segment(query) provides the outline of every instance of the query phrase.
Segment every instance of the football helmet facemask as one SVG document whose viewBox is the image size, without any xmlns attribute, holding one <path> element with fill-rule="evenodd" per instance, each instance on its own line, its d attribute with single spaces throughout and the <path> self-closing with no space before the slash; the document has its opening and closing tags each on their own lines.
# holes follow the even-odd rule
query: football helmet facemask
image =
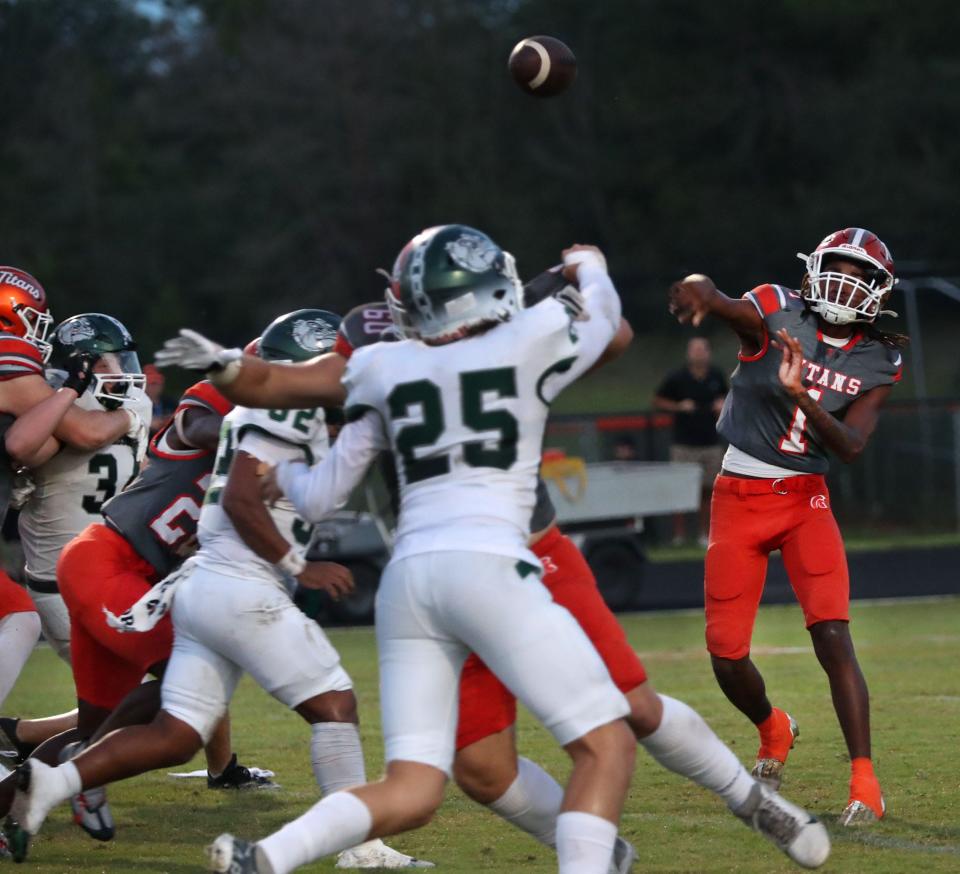
<svg viewBox="0 0 960 874">
<path fill-rule="evenodd" d="M 386 297 L 396 328 L 404 338 L 417 338 L 434 345 L 461 339 L 476 328 L 508 321 L 522 306 L 523 289 L 511 254 L 503 250 L 484 233 L 463 225 L 441 225 L 422 231 L 402 249 L 394 264 Z"/>
<path fill-rule="evenodd" d="M 255 354 L 266 360 L 285 362 L 299 362 L 308 360 L 332 350 L 336 340 L 341 317 L 333 313 L 319 309 L 301 309 L 278 317 L 264 331 L 257 343 Z"/>
<path fill-rule="evenodd" d="M 803 297 L 810 303 L 810 308 L 828 322 L 834 324 L 845 324 L 855 322 L 872 322 L 880 315 L 897 315 L 894 311 L 881 309 L 895 284 L 893 259 L 887 247 L 873 232 L 860 228 L 849 228 L 829 234 L 810 255 L 797 253 L 798 258 L 805 262 L 807 272 L 802 288 Z M 864 279 L 837 271 L 823 269 L 824 262 L 839 257 L 860 263 L 866 268 Z"/>
<path fill-rule="evenodd" d="M 53 370 L 61 369 L 69 356 L 78 351 L 94 353 L 99 356 L 90 390 L 105 409 L 118 409 L 134 388 L 144 390 L 147 378 L 142 371 L 136 351 L 136 345 L 126 327 L 117 319 L 101 313 L 84 313 L 69 318 L 60 323 L 53 333 L 50 366 Z"/>
<path fill-rule="evenodd" d="M 31 275 L 20 269 L 8 266 L 0 266 L 0 331 L 21 337 L 36 346 L 40 352 L 44 363 L 50 358 L 51 345 L 47 340 L 53 318 L 47 307 L 45 291 L 38 281 Z"/>
</svg>

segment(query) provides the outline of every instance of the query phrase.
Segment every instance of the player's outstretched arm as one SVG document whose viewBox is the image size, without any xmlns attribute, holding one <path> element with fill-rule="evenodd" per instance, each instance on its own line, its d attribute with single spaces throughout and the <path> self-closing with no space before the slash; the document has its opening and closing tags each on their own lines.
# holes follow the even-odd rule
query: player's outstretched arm
<svg viewBox="0 0 960 874">
<path fill-rule="evenodd" d="M 762 342 L 764 328 L 760 314 L 750 301 L 743 299 L 733 299 L 719 291 L 711 279 L 703 274 L 692 274 L 670 286 L 668 294 L 669 310 L 682 324 L 691 324 L 696 327 L 708 316 L 722 319 L 740 336 L 745 351 L 749 353 L 758 350 Z"/>
<path fill-rule="evenodd" d="M 805 415 L 808 424 L 830 451 L 846 464 L 856 460 L 865 448 L 878 422 L 880 410 L 892 390 L 892 385 L 882 385 L 869 390 L 851 404 L 842 422 L 828 412 L 811 397 L 802 381 L 803 351 L 798 340 L 790 335 L 785 329 L 781 329 L 772 343 L 781 350 L 780 381 L 786 391 Z"/>
<path fill-rule="evenodd" d="M 154 358 L 159 367 L 179 366 L 189 370 L 204 371 L 223 394 L 235 404 L 256 408 L 277 409 L 307 409 L 320 406 L 337 406 L 343 404 L 345 393 L 339 382 L 346 364 L 341 356 L 330 353 L 303 363 L 287 364 L 268 362 L 256 357 L 245 355 L 238 349 L 226 349 L 195 331 L 183 328 L 179 335 L 166 341 Z"/>
<path fill-rule="evenodd" d="M 174 433 L 169 438 L 176 449 L 198 449 L 215 452 L 218 446 L 220 430 L 223 419 L 221 414 L 209 408 L 200 406 L 190 406 L 178 412 L 174 421 Z"/>
<path fill-rule="evenodd" d="M 591 373 L 621 356 L 633 340 L 634 334 L 632 327 L 626 319 L 622 318 L 613 338 L 600 357 L 590 368 L 585 375 Z"/>
<path fill-rule="evenodd" d="M 319 521 L 343 506 L 354 490 L 362 481 L 372 463 L 387 446 L 378 417 L 374 412 L 369 413 L 343 427 L 331 451 L 322 462 L 311 467 L 295 462 L 285 462 L 263 472 L 262 492 L 264 500 L 272 504 L 281 496 L 286 496 L 295 507 L 299 515 L 311 522 Z"/>
</svg>

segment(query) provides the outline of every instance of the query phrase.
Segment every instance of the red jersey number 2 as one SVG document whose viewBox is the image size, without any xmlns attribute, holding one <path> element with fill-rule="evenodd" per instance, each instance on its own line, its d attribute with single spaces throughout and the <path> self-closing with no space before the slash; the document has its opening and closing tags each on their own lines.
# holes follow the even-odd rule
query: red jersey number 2
<svg viewBox="0 0 960 874">
<path fill-rule="evenodd" d="M 805 454 L 807 450 L 806 436 L 805 434 L 806 416 L 798 405 L 795 410 L 788 433 L 782 437 L 779 446 L 781 451 L 792 454 Z M 823 393 L 820 389 L 812 388 L 807 390 L 809 395 L 814 401 L 818 401 Z"/>
</svg>

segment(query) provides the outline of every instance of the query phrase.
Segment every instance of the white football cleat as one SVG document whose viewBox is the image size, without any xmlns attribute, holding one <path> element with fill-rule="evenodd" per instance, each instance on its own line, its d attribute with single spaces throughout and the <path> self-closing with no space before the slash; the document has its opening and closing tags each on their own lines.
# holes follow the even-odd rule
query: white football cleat
<svg viewBox="0 0 960 874">
<path fill-rule="evenodd" d="M 93 838 L 100 841 L 107 841 L 112 840 L 115 834 L 115 826 L 107 800 L 105 788 L 99 787 L 76 794 L 70 800 L 74 822 Z"/>
<path fill-rule="evenodd" d="M 618 835 L 615 844 L 609 874 L 629 874 L 636 859 L 636 851 L 632 844 Z"/>
<path fill-rule="evenodd" d="M 10 813 L 20 829 L 31 836 L 37 834 L 51 809 L 65 799 L 59 797 L 56 791 L 58 781 L 54 779 L 52 773 L 55 769 L 39 760 L 31 758 L 16 769 L 17 785 Z"/>
<path fill-rule="evenodd" d="M 214 842 L 206 847 L 206 852 L 208 860 L 208 870 L 217 874 L 258 874 L 255 843 L 239 839 L 228 833 L 224 833 L 217 837 Z"/>
<path fill-rule="evenodd" d="M 54 769 L 39 760 L 30 758 L 16 769 L 16 785 L 14 797 L 3 828 L 9 848 L 16 862 L 23 862 L 28 856 L 30 838 L 38 832 L 50 810 L 65 799 L 57 794 L 57 781 L 53 776 Z"/>
<path fill-rule="evenodd" d="M 112 840 L 115 834 L 115 826 L 107 800 L 105 787 L 98 787 L 83 791 L 71 797 L 70 801 L 75 823 L 94 839 L 102 841 Z M 66 744 L 59 754 L 59 759 L 61 763 L 71 760 L 86 748 L 86 743 L 82 741 Z"/>
<path fill-rule="evenodd" d="M 754 786 L 746 803 L 735 813 L 743 822 L 769 840 L 797 864 L 806 868 L 817 868 L 824 864 L 830 854 L 831 844 L 826 828 L 817 818 L 801 808 L 789 802 L 770 788 L 759 782 Z"/>
<path fill-rule="evenodd" d="M 387 846 L 380 839 L 374 839 L 349 849 L 342 851 L 337 858 L 336 868 L 345 869 L 393 869 L 432 868 L 436 867 L 434 863 L 403 854 Z"/>
</svg>

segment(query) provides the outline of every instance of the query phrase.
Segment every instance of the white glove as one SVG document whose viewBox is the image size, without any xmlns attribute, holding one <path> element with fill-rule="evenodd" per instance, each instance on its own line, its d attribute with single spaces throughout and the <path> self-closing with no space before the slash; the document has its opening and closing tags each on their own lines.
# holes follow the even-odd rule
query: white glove
<svg viewBox="0 0 960 874">
<path fill-rule="evenodd" d="M 27 503 L 36 487 L 35 482 L 29 470 L 24 468 L 17 472 L 13 480 L 10 501 L 10 508 L 19 510 Z"/>
<path fill-rule="evenodd" d="M 129 406 L 124 406 L 120 408 L 128 415 L 130 422 L 129 427 L 125 436 L 131 440 L 137 448 L 140 461 L 145 453 L 149 435 L 149 421 L 142 418 L 135 409 Z"/>
<path fill-rule="evenodd" d="M 152 402 L 143 389 L 135 388 L 129 391 L 128 395 L 124 398 L 122 406 L 131 415 L 131 426 L 127 434 L 134 442 L 137 460 L 142 463 L 147 451 L 149 440 L 149 426 L 151 422 L 153 409 Z"/>
<path fill-rule="evenodd" d="M 155 363 L 160 367 L 178 366 L 190 370 L 219 372 L 229 368 L 232 364 L 239 370 L 239 360 L 242 356 L 242 350 L 235 348 L 227 349 L 197 332 L 190 329 L 181 329 L 176 337 L 166 340 L 162 349 L 155 354 Z"/>
</svg>

